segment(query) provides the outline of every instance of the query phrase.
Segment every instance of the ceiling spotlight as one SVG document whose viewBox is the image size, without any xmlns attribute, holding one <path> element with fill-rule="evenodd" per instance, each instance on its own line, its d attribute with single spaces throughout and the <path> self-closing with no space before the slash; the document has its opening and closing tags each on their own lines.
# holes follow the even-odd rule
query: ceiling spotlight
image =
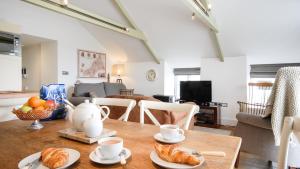
<svg viewBox="0 0 300 169">
<path fill-rule="evenodd" d="M 191 19 L 194 20 L 195 20 L 195 13 L 192 13 L 192 15 Z"/>
<path fill-rule="evenodd" d="M 209 11 L 210 11 L 212 7 L 212 6 L 209 2 L 207 6 L 208 10 Z"/>
<path fill-rule="evenodd" d="M 61 2 L 63 6 L 67 6 L 69 2 L 67 1 L 69 0 L 61 0 Z"/>
<path fill-rule="evenodd" d="M 129 28 L 125 27 L 125 31 L 129 32 Z"/>
</svg>

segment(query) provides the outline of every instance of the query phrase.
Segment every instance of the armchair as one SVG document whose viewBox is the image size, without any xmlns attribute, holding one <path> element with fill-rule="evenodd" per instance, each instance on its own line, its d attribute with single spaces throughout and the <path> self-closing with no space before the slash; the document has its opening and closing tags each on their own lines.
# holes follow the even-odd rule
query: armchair
<svg viewBox="0 0 300 169">
<path fill-rule="evenodd" d="M 246 109 L 241 108 L 239 112 L 236 117 L 238 121 L 234 135 L 242 138 L 243 140 L 241 147 L 241 151 L 242 151 L 260 156 L 263 159 L 267 161 L 278 162 L 278 153 L 280 147 L 276 146 L 275 135 L 276 127 L 281 128 L 281 123 L 284 117 L 289 116 L 299 115 L 300 112 L 295 111 L 297 106 L 292 103 L 299 103 L 300 96 L 296 94 L 300 91 L 298 89 L 300 69 L 298 68 L 283 68 L 278 71 L 273 89 L 269 98 L 268 105 L 265 101 L 265 106 L 263 106 L 263 110 L 256 111 L 257 107 L 251 106 Z M 299 157 L 300 153 L 300 146 L 295 146 L 288 150 L 290 157 L 287 162 L 289 166 L 293 166 L 300 167 L 300 161 L 295 159 L 295 157 Z M 277 100 L 276 104 L 274 104 L 274 100 Z M 280 138 L 280 133 L 276 136 Z M 277 114 L 274 114 L 275 109 Z M 264 117 L 268 115 L 269 113 L 269 117 Z M 274 130 L 274 125 L 276 126 Z"/>
</svg>

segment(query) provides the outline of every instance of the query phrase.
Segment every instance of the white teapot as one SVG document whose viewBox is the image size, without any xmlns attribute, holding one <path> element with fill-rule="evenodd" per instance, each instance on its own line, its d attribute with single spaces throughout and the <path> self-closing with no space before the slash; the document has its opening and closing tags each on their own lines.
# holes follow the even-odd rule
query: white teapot
<svg viewBox="0 0 300 169">
<path fill-rule="evenodd" d="M 72 123 L 73 127 L 78 131 L 84 131 L 87 136 L 90 137 L 95 137 L 100 135 L 103 129 L 103 121 L 109 116 L 110 112 L 109 108 L 106 106 L 97 106 L 94 101 L 93 99 L 91 104 L 88 99 L 83 102 L 85 103 L 82 103 L 76 107 L 71 105 L 69 101 L 64 101 L 68 104 L 67 106 L 69 113 L 69 119 Z M 101 114 L 105 114 L 104 118 L 102 120 L 101 118 Z M 103 109 L 104 109 L 108 110 L 107 111 L 106 115 L 103 110 Z"/>
</svg>

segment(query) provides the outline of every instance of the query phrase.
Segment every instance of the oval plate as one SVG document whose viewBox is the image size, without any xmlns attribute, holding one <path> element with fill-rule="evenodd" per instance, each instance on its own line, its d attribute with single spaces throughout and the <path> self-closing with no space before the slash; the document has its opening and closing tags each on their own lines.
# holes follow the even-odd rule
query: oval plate
<svg viewBox="0 0 300 169">
<path fill-rule="evenodd" d="M 77 150 L 66 148 L 64 148 L 65 151 L 69 153 L 69 159 L 67 163 L 63 166 L 57 169 L 63 169 L 68 167 L 74 163 L 80 158 L 80 154 Z M 24 168 L 26 164 L 27 164 L 34 161 L 35 160 L 40 158 L 41 156 L 41 152 L 38 152 L 36 153 L 26 157 L 19 162 L 18 167 L 20 169 Z M 35 169 L 49 169 L 49 168 L 43 165 L 42 162 L 37 162 L 39 163 L 37 168 Z"/>
<path fill-rule="evenodd" d="M 204 163 L 205 160 L 203 156 L 198 157 L 199 161 L 200 159 L 200 164 L 194 166 L 182 164 L 173 163 L 165 161 L 160 158 L 155 151 L 153 151 L 150 153 L 150 157 L 153 162 L 158 165 L 165 168 L 176 169 L 191 169 L 196 168 L 200 166 Z M 192 152 L 192 150 L 190 149 L 185 148 L 183 149 L 187 152 Z"/>
</svg>

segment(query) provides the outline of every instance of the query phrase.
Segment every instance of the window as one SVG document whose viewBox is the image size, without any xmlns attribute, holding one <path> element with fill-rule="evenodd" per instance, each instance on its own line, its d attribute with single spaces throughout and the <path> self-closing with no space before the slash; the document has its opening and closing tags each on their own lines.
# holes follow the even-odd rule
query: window
<svg viewBox="0 0 300 169">
<path fill-rule="evenodd" d="M 175 96 L 175 100 L 180 99 L 180 82 L 183 81 L 200 81 L 200 69 L 199 67 L 197 68 L 175 68 L 174 70 L 175 80 L 174 79 L 175 86 L 174 84 L 175 88 L 174 90 Z"/>
<path fill-rule="evenodd" d="M 268 88 L 259 86 L 259 83 L 274 83 L 277 71 L 281 68 L 284 67 L 296 66 L 300 66 L 300 64 L 298 63 L 289 63 L 285 64 L 265 64 L 249 65 L 251 66 L 250 77 L 250 84 L 257 84 L 253 86 L 249 85 L 248 88 L 248 97 L 247 102 L 256 104 L 259 103 L 266 104 L 267 101 L 269 97 L 271 91 L 271 87 Z"/>
<path fill-rule="evenodd" d="M 288 63 L 284 64 L 262 64 L 250 65 L 251 69 L 250 71 L 250 75 L 251 79 L 254 78 L 275 78 L 276 74 L 279 69 L 283 67 L 300 66 L 300 63 Z"/>
</svg>

